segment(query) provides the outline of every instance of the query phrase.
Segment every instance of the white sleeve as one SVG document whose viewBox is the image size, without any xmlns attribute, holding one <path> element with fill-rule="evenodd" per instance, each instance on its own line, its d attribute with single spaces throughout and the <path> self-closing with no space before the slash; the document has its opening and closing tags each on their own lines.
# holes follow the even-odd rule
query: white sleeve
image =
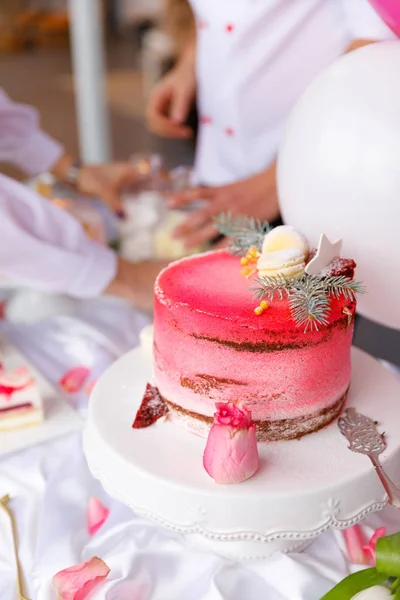
<svg viewBox="0 0 400 600">
<path fill-rule="evenodd" d="M 17 166 L 29 175 L 35 175 L 50 170 L 64 152 L 63 146 L 40 129 L 38 113 L 33 107 L 13 102 L 0 87 L 0 161 L 10 163 Z"/>
<path fill-rule="evenodd" d="M 8 177 L 0 175 L 0 275 L 17 283 L 50 293 L 65 293 L 78 298 L 86 298 L 98 296 L 115 276 L 117 265 L 116 255 L 109 249 L 89 239 L 80 224 L 67 213 Z"/>
<path fill-rule="evenodd" d="M 392 30 L 388 27 L 368 0 L 340 0 L 343 10 L 347 28 L 353 40 L 358 39 L 369 39 L 379 41 L 397 39 L 397 37 Z"/>
</svg>

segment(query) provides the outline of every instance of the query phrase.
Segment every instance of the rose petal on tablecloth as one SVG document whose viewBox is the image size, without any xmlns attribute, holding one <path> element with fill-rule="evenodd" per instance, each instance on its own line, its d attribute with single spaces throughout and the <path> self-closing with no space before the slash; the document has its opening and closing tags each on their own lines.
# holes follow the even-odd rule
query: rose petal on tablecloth
<svg viewBox="0 0 400 600">
<path fill-rule="evenodd" d="M 73 368 L 68 371 L 60 378 L 59 383 L 60 387 L 67 393 L 76 393 L 81 389 L 90 373 L 90 371 L 87 367 L 83 366 L 78 366 Z"/>
<path fill-rule="evenodd" d="M 92 536 L 97 532 L 104 523 L 108 517 L 110 510 L 103 505 L 99 499 L 95 497 L 91 497 L 89 500 L 87 510 L 87 526 L 89 535 Z"/>
<path fill-rule="evenodd" d="M 73 566 L 59 572 L 54 576 L 52 582 L 58 594 L 58 600 L 85 600 L 88 596 L 108 575 L 110 571 L 109 567 L 98 557 L 94 557 L 89 560 Z"/>
</svg>

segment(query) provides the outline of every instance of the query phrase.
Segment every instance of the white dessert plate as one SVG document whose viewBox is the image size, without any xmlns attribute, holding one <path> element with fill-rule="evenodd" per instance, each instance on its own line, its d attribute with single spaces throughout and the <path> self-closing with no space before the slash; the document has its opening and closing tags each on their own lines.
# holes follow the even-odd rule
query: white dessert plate
<svg viewBox="0 0 400 600">
<path fill-rule="evenodd" d="M 45 420 L 39 425 L 3 432 L 0 430 L 0 457 L 25 448 L 77 430 L 82 428 L 83 421 L 78 414 L 67 402 L 33 366 L 12 346 L 8 344 L 2 344 L 1 349 L 3 363 L 7 369 L 26 365 L 35 377 L 44 405 Z"/>
<path fill-rule="evenodd" d="M 148 350 L 138 348 L 129 353 L 113 364 L 99 380 L 90 402 L 88 423 L 84 435 L 86 457 L 93 475 L 100 480 L 108 493 L 128 505 L 137 513 L 187 535 L 190 541 L 224 556 L 237 559 L 259 558 L 271 555 L 275 551 L 289 551 L 303 547 L 330 528 L 343 530 L 373 512 L 382 509 L 387 502 L 386 495 L 368 458 L 350 451 L 335 422 L 320 431 L 297 440 L 259 445 L 261 468 L 254 477 L 238 485 L 218 485 L 207 475 L 201 463 L 206 440 L 187 432 L 174 423 L 161 421 L 147 429 L 133 430 L 131 426 L 147 382 L 152 380 L 151 356 Z M 387 449 L 381 456 L 382 462 L 389 475 L 396 481 L 400 479 L 400 385 L 396 377 L 371 357 L 357 349 L 352 349 L 353 370 L 352 383 L 347 405 L 378 421 L 382 431 L 386 431 Z"/>
</svg>

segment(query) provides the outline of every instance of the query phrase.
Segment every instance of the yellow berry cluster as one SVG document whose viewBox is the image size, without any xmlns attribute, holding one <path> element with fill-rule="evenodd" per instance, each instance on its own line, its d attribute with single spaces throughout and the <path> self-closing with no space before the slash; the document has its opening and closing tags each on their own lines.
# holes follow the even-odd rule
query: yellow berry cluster
<svg viewBox="0 0 400 600">
<path fill-rule="evenodd" d="M 264 301 L 261 301 L 259 306 L 254 309 L 254 313 L 258 316 L 259 316 L 264 313 L 263 312 L 269 308 L 269 304 L 267 301 L 263 300 Z"/>
<path fill-rule="evenodd" d="M 259 256 L 260 258 L 260 253 L 256 247 L 252 246 L 248 250 L 245 256 L 241 258 L 241 264 L 243 268 L 241 270 L 241 275 L 248 278 L 257 271 L 257 263 Z"/>
</svg>

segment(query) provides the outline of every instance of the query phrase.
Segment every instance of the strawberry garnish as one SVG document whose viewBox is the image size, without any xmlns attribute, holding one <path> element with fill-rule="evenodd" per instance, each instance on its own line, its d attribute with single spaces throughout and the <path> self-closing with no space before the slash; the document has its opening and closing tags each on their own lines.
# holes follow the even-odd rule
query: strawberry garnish
<svg viewBox="0 0 400 600">
<path fill-rule="evenodd" d="M 167 414 L 168 408 L 161 396 L 157 388 L 148 383 L 141 403 L 132 426 L 132 428 L 138 429 L 148 427 Z"/>
</svg>

